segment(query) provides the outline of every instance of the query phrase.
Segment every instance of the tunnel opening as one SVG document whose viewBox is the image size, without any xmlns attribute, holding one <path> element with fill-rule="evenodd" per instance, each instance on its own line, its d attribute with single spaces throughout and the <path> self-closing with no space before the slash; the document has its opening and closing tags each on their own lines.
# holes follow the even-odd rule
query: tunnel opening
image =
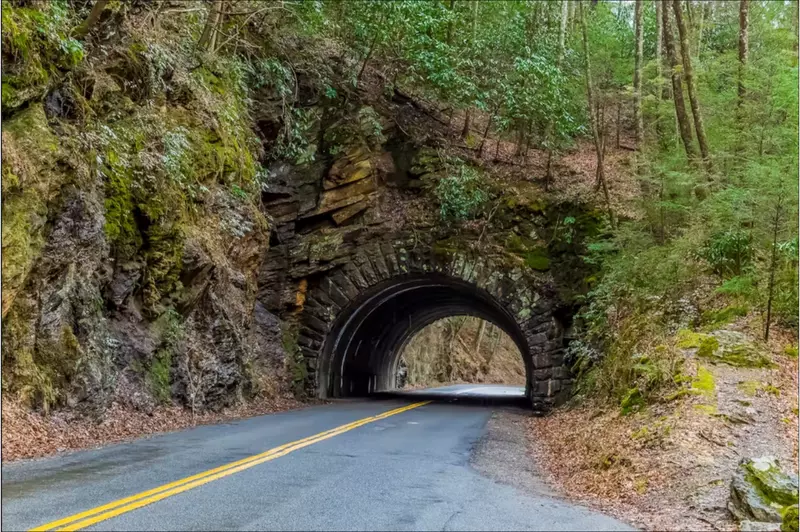
<svg viewBox="0 0 800 532">
<path fill-rule="evenodd" d="M 468 316 L 485 320 L 504 332 L 516 346 L 521 354 L 525 370 L 525 395 L 530 396 L 532 365 L 528 343 L 515 318 L 490 294 L 476 285 L 441 274 L 406 274 L 377 284 L 350 302 L 338 315 L 326 337 L 322 350 L 318 376 L 319 393 L 323 397 L 354 397 L 392 390 L 398 388 L 397 376 L 401 355 L 408 342 L 425 327 L 444 318 L 455 316 Z"/>
<path fill-rule="evenodd" d="M 431 323 L 409 339 L 401 351 L 395 380 L 398 390 L 418 390 L 430 388 L 453 388 L 461 385 L 459 389 L 481 391 L 473 385 L 501 385 L 507 388 L 524 390 L 526 378 L 524 361 L 518 347 L 508 334 L 491 322 L 471 316 L 451 316 Z M 494 389 L 487 386 L 487 390 Z"/>
</svg>

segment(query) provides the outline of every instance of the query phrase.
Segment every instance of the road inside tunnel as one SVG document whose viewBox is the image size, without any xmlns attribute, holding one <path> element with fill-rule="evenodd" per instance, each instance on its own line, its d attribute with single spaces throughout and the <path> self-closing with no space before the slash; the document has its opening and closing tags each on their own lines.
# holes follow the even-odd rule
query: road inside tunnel
<svg viewBox="0 0 800 532">
<path fill-rule="evenodd" d="M 405 346 L 420 331 L 437 320 L 451 316 L 473 316 L 491 322 L 511 338 L 521 353 L 525 366 L 526 382 L 530 383 L 532 367 L 528 342 L 516 319 L 492 295 L 472 284 L 442 275 L 429 274 L 425 275 L 409 275 L 381 283 L 369 290 L 343 310 L 334 322 L 323 348 L 319 379 L 322 395 L 328 397 L 350 397 L 389 392 L 398 388 L 397 368 Z M 530 385 L 522 387 L 522 396 L 530 396 Z"/>
</svg>

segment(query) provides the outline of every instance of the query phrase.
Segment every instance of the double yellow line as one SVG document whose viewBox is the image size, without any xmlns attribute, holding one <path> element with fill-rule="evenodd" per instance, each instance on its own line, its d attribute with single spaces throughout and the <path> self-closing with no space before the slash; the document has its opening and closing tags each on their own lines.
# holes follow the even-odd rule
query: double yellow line
<svg viewBox="0 0 800 532">
<path fill-rule="evenodd" d="M 261 453 L 185 478 L 58 520 L 50 522 L 32 529 L 32 531 L 59 530 L 78 530 L 120 515 L 172 496 L 280 457 L 300 449 L 370 423 L 428 404 L 430 400 L 412 404 L 385 412 L 381 414 L 361 419 L 309 437 L 282 445 Z"/>
</svg>

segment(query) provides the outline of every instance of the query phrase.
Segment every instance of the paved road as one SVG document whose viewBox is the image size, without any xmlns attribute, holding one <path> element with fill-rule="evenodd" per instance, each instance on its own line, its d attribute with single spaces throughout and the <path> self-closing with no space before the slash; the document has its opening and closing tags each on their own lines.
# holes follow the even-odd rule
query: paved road
<svg viewBox="0 0 800 532">
<path fill-rule="evenodd" d="M 525 398 L 525 386 L 514 386 L 487 384 L 457 384 L 439 387 L 405 391 L 401 389 L 396 393 L 404 393 L 412 396 L 417 395 L 440 395 L 454 397 L 480 397 L 503 398 Z"/>
<path fill-rule="evenodd" d="M 407 400 L 346 401 L 214 426 L 208 426 L 54 458 L 4 465 L 2 483 L 2 530 L 26 529 L 75 516 L 58 524 L 98 530 L 476 530 L 627 530 L 626 525 L 590 510 L 542 496 L 524 492 L 481 476 L 469 464 L 471 450 L 483 435 L 492 409 L 436 402 L 414 406 Z"/>
</svg>

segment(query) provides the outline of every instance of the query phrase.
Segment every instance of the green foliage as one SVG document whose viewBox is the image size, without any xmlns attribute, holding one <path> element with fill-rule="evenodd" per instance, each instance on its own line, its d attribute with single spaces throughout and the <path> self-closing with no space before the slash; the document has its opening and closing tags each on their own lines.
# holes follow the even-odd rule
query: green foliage
<svg viewBox="0 0 800 532">
<path fill-rule="evenodd" d="M 446 221 L 460 221 L 472 219 L 480 213 L 489 197 L 483 178 L 479 170 L 459 160 L 454 160 L 447 163 L 446 174 L 435 183 L 434 194 L 440 206 L 440 214 L 442 219 Z"/>
<path fill-rule="evenodd" d="M 780 526 L 781 532 L 798 532 L 799 522 L 798 504 L 793 504 L 795 505 L 788 506 L 783 510 L 782 517 L 782 522 Z"/>
<path fill-rule="evenodd" d="M 703 251 L 703 255 L 709 263 L 715 273 L 725 276 L 740 276 L 749 264 L 752 258 L 751 237 L 745 231 L 737 230 L 733 230 L 713 235 Z"/>
</svg>

